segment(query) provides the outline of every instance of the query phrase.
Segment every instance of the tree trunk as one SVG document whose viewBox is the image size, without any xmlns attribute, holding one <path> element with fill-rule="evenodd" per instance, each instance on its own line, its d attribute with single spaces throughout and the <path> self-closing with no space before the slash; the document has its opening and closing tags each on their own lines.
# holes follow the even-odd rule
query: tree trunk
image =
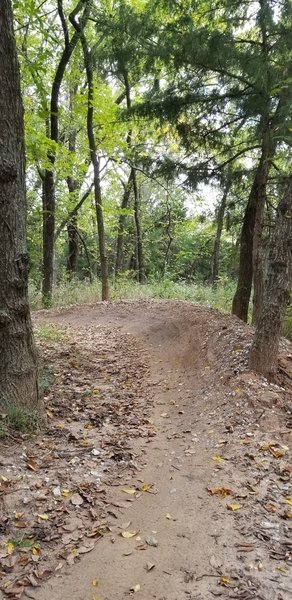
<svg viewBox="0 0 292 600">
<path fill-rule="evenodd" d="M 274 142 L 272 149 L 269 143 L 270 131 L 267 129 L 263 137 L 262 152 L 250 193 L 246 209 L 241 233 L 240 244 L 239 272 L 238 277 L 237 288 L 233 300 L 232 309 L 232 313 L 247 323 L 248 317 L 249 303 L 250 299 L 253 279 L 253 273 L 257 278 L 257 269 L 260 265 L 261 239 L 262 224 L 266 195 L 266 189 L 271 160 L 275 152 L 276 147 Z M 255 243 L 255 231 L 257 236 Z M 257 292 L 256 293 L 256 299 L 258 299 Z"/>
<path fill-rule="evenodd" d="M 117 276 L 123 269 L 123 252 L 124 232 L 126 217 L 122 212 L 119 216 L 118 224 L 117 243 L 116 256 L 115 275 Z M 132 170 L 131 172 L 128 181 L 125 187 L 123 196 L 121 204 L 121 210 L 125 210 L 128 206 L 132 188 Z"/>
<path fill-rule="evenodd" d="M 13 25 L 11 0 L 2 0 L 0 4 L 0 121 L 1 140 L 0 149 L 0 237 L 1 241 L 0 262 L 0 405 L 4 412 L 6 407 L 19 406 L 36 410 L 39 404 L 38 393 L 36 353 L 33 338 L 27 292 L 28 268 L 28 259 L 26 243 L 25 157 L 24 148 L 23 113 Z"/>
<path fill-rule="evenodd" d="M 217 218 L 217 226 L 212 257 L 211 270 L 211 276 L 210 281 L 212 286 L 215 287 L 217 282 L 219 270 L 220 247 L 221 243 L 221 239 L 223 227 L 225 211 L 226 207 L 227 199 L 230 187 L 230 184 L 226 184 L 225 190 L 221 201 L 218 209 Z"/>
<path fill-rule="evenodd" d="M 54 173 L 50 170 L 46 170 L 44 174 L 43 187 L 43 257 L 43 269 L 42 292 L 43 305 L 46 308 L 50 307 L 52 300 L 52 296 L 54 273 L 54 243 L 55 221 L 55 188 Z"/>
<path fill-rule="evenodd" d="M 71 13 L 70 20 L 81 40 L 84 58 L 88 88 L 87 105 L 87 131 L 90 159 L 93 167 L 94 179 L 94 196 L 97 222 L 99 251 L 101 272 L 102 292 L 102 301 L 109 301 L 108 260 L 106 250 L 104 221 L 103 216 L 102 197 L 100 181 L 100 162 L 97 154 L 97 150 L 94 132 L 93 118 L 94 104 L 94 71 L 91 52 L 89 50 L 87 41 L 84 32 L 84 25 L 82 21 L 76 21 L 75 14 Z M 88 2 L 88 9 L 90 12 L 91 2 Z"/>
<path fill-rule="evenodd" d="M 143 246 L 142 234 L 140 218 L 140 202 L 138 186 L 137 185 L 136 170 L 132 167 L 132 176 L 134 196 L 134 217 L 136 233 L 136 253 L 137 271 L 138 279 L 139 283 L 144 283 L 145 281 L 144 261 Z"/>
<path fill-rule="evenodd" d="M 77 215 L 69 221 L 67 225 L 68 239 L 68 245 L 67 268 L 67 273 L 71 279 L 77 272 L 77 267 L 79 251 L 79 241 L 78 228 L 78 224 Z"/>
<path fill-rule="evenodd" d="M 44 306 L 50 306 L 52 299 L 54 272 L 54 251 L 55 229 L 55 182 L 54 169 L 56 154 L 55 150 L 50 149 L 47 156 L 50 167 L 45 171 L 44 178 L 45 179 L 43 204 L 44 208 L 43 219 L 43 279 L 42 286 L 43 302 Z M 63 8 L 62 1 L 58 2 L 58 11 L 64 34 L 64 48 L 56 70 L 51 92 L 50 107 L 50 119 L 48 136 L 56 146 L 59 140 L 59 101 L 60 91 L 63 79 L 67 66 L 76 47 L 79 39 L 79 32 L 75 31 L 70 40 Z M 70 15 L 69 19 L 74 18 L 84 8 L 80 21 L 83 28 L 88 18 L 89 10 L 89 3 L 85 0 L 77 2 L 77 5 Z"/>
<path fill-rule="evenodd" d="M 250 353 L 249 362 L 250 368 L 269 377 L 277 372 L 277 359 L 281 326 L 284 315 L 290 298 L 292 277 L 292 177 L 290 177 L 285 193 L 279 204 L 274 232 L 271 237 L 267 265 L 267 272 L 262 307 Z"/>
</svg>

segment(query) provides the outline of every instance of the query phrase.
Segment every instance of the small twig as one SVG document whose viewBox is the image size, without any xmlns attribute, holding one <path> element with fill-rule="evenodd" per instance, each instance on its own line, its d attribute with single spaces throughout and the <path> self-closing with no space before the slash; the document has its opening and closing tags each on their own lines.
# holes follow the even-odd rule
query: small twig
<svg viewBox="0 0 292 600">
<path fill-rule="evenodd" d="M 196 577 L 195 580 L 198 581 L 204 578 L 205 577 L 215 577 L 217 578 L 221 575 L 215 574 L 211 574 L 205 573 L 200 576 Z"/>
</svg>

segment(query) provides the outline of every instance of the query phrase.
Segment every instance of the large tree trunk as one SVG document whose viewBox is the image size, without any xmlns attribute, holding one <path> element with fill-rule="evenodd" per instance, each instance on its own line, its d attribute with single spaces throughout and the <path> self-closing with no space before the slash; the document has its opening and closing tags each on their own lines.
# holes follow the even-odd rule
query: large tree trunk
<svg viewBox="0 0 292 600">
<path fill-rule="evenodd" d="M 217 226 L 212 257 L 211 270 L 211 276 L 210 281 L 213 288 L 216 284 L 218 279 L 219 269 L 220 247 L 221 243 L 221 239 L 223 227 L 225 211 L 226 207 L 227 199 L 230 187 L 230 184 L 226 184 L 226 186 L 218 209 L 217 216 Z"/>
<path fill-rule="evenodd" d="M 11 0 L 1 0 L 0 7 L 0 123 L 1 140 L 0 149 L 0 237 L 1 241 L 0 262 L 0 404 L 2 409 L 12 406 L 21 406 L 31 409 L 38 409 L 38 392 L 36 354 L 33 338 L 27 295 L 28 261 L 26 242 L 26 216 L 25 171 L 23 117 L 19 76 L 13 27 Z"/>
<path fill-rule="evenodd" d="M 277 367 L 277 359 L 281 326 L 290 296 L 292 280 L 292 176 L 288 183 L 285 194 L 279 204 L 275 228 L 270 241 L 267 265 L 267 271 L 263 302 L 250 354 L 249 362 L 250 368 L 268 377 L 276 373 Z"/>
</svg>

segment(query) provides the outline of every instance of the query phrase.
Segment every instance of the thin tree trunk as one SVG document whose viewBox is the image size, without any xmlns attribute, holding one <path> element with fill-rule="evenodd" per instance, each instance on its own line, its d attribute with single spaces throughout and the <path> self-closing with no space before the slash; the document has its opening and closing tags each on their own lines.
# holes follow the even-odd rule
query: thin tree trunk
<svg viewBox="0 0 292 600">
<path fill-rule="evenodd" d="M 249 362 L 250 368 L 269 377 L 277 372 L 277 360 L 281 326 L 286 309 L 290 298 L 292 278 L 292 177 L 290 177 L 285 193 L 279 204 L 274 232 L 271 237 L 267 265 L 267 274 L 262 307 L 250 353 Z"/>
<path fill-rule="evenodd" d="M 27 286 L 28 280 L 28 259 L 26 243 L 26 206 L 25 183 L 25 164 L 23 118 L 19 75 L 13 26 L 12 6 L 10 0 L 2 0 L 0 4 L 0 77 L 1 81 L 0 92 L 0 129 L 1 133 L 0 156 L 0 237 L 1 241 L 0 262 L 0 404 L 2 409 L 13 406 L 20 406 L 37 410 L 39 405 L 37 375 L 37 363 L 28 302 Z"/>
<path fill-rule="evenodd" d="M 144 261 L 143 246 L 142 234 L 140 218 L 140 201 L 136 175 L 136 170 L 132 168 L 132 176 L 134 196 L 134 217 L 136 233 L 136 250 L 137 264 L 136 264 L 138 279 L 139 283 L 144 283 L 145 281 Z"/>
<path fill-rule="evenodd" d="M 82 45 L 86 72 L 88 89 L 87 112 L 87 131 L 90 159 L 93 167 L 94 177 L 94 195 L 96 214 L 98 233 L 98 240 L 100 260 L 102 288 L 102 300 L 105 301 L 109 300 L 108 260 L 106 251 L 104 222 L 103 218 L 102 197 L 100 181 L 100 162 L 98 157 L 93 125 L 94 83 L 94 73 L 91 53 L 89 50 L 86 38 L 84 34 L 84 27 L 82 22 L 77 22 L 75 16 L 71 12 L 70 19 L 73 26 L 80 37 Z M 88 4 L 89 10 L 92 5 L 89 0 Z"/>
<path fill-rule="evenodd" d="M 217 218 L 217 226 L 212 257 L 211 270 L 211 276 L 210 281 L 212 286 L 215 287 L 218 279 L 219 267 L 220 249 L 222 232 L 223 228 L 224 218 L 227 200 L 228 195 L 231 184 L 226 184 L 224 192 L 218 209 Z"/>
<path fill-rule="evenodd" d="M 124 231 L 126 219 L 126 215 L 122 213 L 119 216 L 118 224 L 117 243 L 116 256 L 115 275 L 117 276 L 123 269 L 123 255 L 124 235 Z M 131 172 L 128 181 L 125 186 L 124 192 L 121 204 L 121 211 L 125 210 L 128 206 L 132 188 L 132 179 Z"/>
<path fill-rule="evenodd" d="M 79 251 L 78 221 L 77 216 L 75 216 L 69 221 L 67 225 L 68 239 L 68 245 L 67 268 L 67 272 L 70 278 L 77 274 L 77 267 Z"/>
</svg>

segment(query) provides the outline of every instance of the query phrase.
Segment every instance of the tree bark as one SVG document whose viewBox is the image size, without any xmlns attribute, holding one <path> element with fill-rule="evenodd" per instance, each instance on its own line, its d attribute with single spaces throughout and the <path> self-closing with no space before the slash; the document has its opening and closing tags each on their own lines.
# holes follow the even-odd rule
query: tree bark
<svg viewBox="0 0 292 600">
<path fill-rule="evenodd" d="M 267 265 L 267 272 L 262 307 L 250 353 L 249 362 L 250 368 L 269 377 L 274 375 L 277 370 L 277 360 L 281 326 L 286 309 L 290 298 L 292 278 L 292 177 L 290 177 L 285 193 L 279 204 L 275 227 L 270 241 Z"/>
<path fill-rule="evenodd" d="M 220 249 L 222 232 L 223 228 L 224 218 L 227 200 L 228 195 L 231 184 L 226 184 L 224 192 L 218 209 L 217 216 L 217 226 L 212 257 L 211 270 L 211 276 L 210 281 L 212 286 L 215 287 L 218 279 L 219 267 Z"/>
<path fill-rule="evenodd" d="M 28 259 L 26 243 L 26 206 L 25 183 L 25 164 L 23 118 L 19 75 L 13 26 L 12 8 L 10 0 L 2 0 L 0 4 L 0 121 L 1 142 L 0 147 L 0 237 L 1 241 L 0 262 L 0 404 L 2 409 L 13 406 L 20 406 L 37 411 L 39 405 L 37 375 L 36 349 L 34 345 L 27 293 L 28 269 Z"/>
</svg>

